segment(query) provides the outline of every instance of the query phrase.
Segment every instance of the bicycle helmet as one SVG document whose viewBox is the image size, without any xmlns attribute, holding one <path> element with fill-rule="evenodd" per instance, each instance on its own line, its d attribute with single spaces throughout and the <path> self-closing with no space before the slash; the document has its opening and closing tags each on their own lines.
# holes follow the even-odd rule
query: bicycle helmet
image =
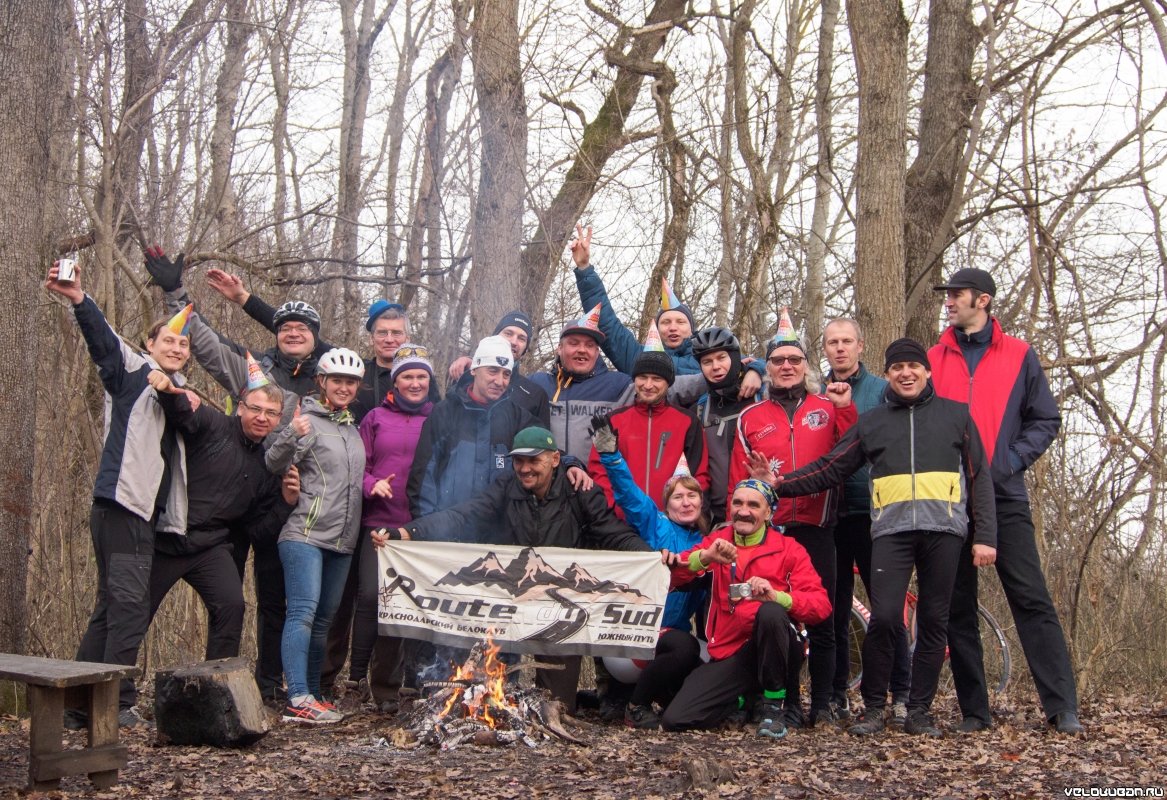
<svg viewBox="0 0 1167 800">
<path fill-rule="evenodd" d="M 280 306 L 273 314 L 273 324 L 277 331 L 283 323 L 290 321 L 300 321 L 307 325 L 313 332 L 318 334 L 321 322 L 319 314 L 311 305 L 302 301 L 289 301 Z"/>
<path fill-rule="evenodd" d="M 325 353 L 318 361 L 316 375 L 321 376 L 342 376 L 353 377 L 359 380 L 364 378 L 365 368 L 362 359 L 353 351 L 346 348 L 333 348 Z"/>
<path fill-rule="evenodd" d="M 698 359 L 708 353 L 720 351 L 729 351 L 740 352 L 740 342 L 732 332 L 726 328 L 714 326 L 700 330 L 692 335 L 691 342 L 693 354 Z"/>
</svg>

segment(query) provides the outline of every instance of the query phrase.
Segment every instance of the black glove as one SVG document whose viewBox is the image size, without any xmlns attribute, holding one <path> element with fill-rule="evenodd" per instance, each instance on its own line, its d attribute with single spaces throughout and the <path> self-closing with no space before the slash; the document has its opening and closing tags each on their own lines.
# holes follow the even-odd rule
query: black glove
<svg viewBox="0 0 1167 800">
<path fill-rule="evenodd" d="M 174 291 L 182 286 L 182 273 L 184 261 L 184 254 L 180 253 L 173 262 L 168 258 L 160 246 L 156 245 L 145 250 L 145 267 L 151 278 L 151 282 L 158 286 L 166 292 Z"/>
<path fill-rule="evenodd" d="M 605 415 L 599 414 L 593 416 L 590 431 L 593 443 L 598 453 L 615 453 L 618 449 L 618 435 L 616 430 L 612 428 L 609 418 Z"/>
</svg>

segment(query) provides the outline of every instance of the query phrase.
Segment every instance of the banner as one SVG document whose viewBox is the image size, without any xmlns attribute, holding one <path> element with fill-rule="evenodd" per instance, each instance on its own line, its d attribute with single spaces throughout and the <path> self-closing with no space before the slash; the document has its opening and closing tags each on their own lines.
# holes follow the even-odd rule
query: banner
<svg viewBox="0 0 1167 800">
<path fill-rule="evenodd" d="M 653 658 L 670 577 L 657 552 L 626 552 L 393 540 L 378 550 L 379 564 L 378 626 L 380 634 L 426 640 L 439 644 L 468 647 L 489 634 L 509 652 L 557 655 L 587 655 Z"/>
</svg>

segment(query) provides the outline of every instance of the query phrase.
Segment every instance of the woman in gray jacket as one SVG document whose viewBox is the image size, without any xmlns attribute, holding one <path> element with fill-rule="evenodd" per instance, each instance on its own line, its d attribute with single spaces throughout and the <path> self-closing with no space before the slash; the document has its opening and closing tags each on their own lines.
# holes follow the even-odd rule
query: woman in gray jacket
<svg viewBox="0 0 1167 800">
<path fill-rule="evenodd" d="M 287 612 L 282 641 L 282 659 L 289 700 L 282 719 L 317 724 L 336 722 L 343 719 L 333 705 L 322 701 L 320 674 L 327 632 L 338 607 L 359 532 L 365 450 L 349 406 L 358 391 L 364 372 L 363 360 L 351 350 L 336 348 L 325 353 L 318 362 L 316 379 L 320 396 L 305 398 L 289 425 L 276 434 L 266 456 L 267 467 L 279 475 L 294 463 L 299 469 L 302 488 L 298 503 L 281 532 L 277 546 L 285 577 Z"/>
</svg>

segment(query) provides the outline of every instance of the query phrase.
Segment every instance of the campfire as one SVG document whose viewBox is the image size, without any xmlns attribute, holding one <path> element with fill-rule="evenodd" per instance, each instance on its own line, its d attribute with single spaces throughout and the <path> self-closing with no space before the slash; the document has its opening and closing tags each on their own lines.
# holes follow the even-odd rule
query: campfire
<svg viewBox="0 0 1167 800">
<path fill-rule="evenodd" d="M 406 726 L 420 743 L 452 749 L 468 742 L 480 745 L 510 745 L 518 741 L 535 748 L 538 738 L 559 739 L 584 744 L 565 730 L 562 704 L 554 700 L 543 690 L 535 688 L 523 689 L 507 684 L 507 676 L 523 668 L 562 668 L 558 665 L 532 664 L 509 667 L 497 657 L 501 648 L 489 638 L 475 644 L 463 664 L 457 665 L 448 680 L 424 682 L 423 695 L 415 704 L 406 721 Z"/>
</svg>

